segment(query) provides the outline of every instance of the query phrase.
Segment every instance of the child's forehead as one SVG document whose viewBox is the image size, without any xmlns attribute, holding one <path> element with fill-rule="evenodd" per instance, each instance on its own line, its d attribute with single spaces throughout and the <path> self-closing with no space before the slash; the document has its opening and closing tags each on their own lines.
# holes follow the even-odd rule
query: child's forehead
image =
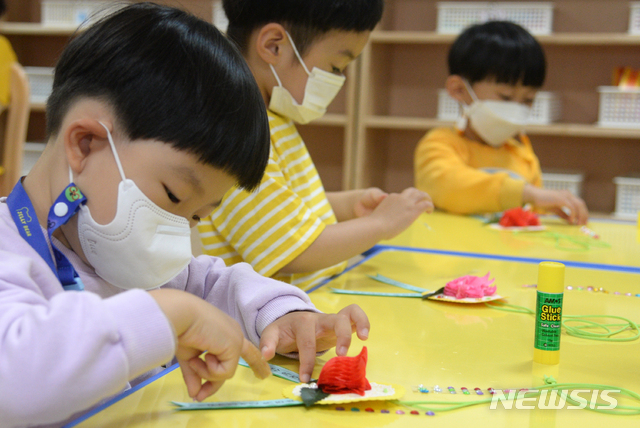
<svg viewBox="0 0 640 428">
<path fill-rule="evenodd" d="M 335 30 L 331 30 L 315 38 L 307 50 L 305 57 L 334 56 L 342 56 L 350 61 L 354 60 L 361 53 L 369 39 L 370 31 L 356 32 L 358 31 Z"/>
</svg>

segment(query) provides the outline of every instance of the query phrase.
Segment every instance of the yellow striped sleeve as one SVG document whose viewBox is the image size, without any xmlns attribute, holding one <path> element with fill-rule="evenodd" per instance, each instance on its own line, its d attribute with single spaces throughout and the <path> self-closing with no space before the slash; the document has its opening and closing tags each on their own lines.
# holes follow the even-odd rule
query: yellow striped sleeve
<svg viewBox="0 0 640 428">
<path fill-rule="evenodd" d="M 248 262 L 262 275 L 271 276 L 294 259 L 307 248 L 324 229 L 325 225 L 283 182 L 275 163 L 270 162 L 258 192 L 252 193 L 236 188 L 231 190 L 225 197 L 220 207 L 207 220 L 211 223 L 207 229 L 203 223 L 200 228 L 205 253 Z M 214 233 L 209 237 L 206 232 Z"/>
<path fill-rule="evenodd" d="M 229 191 L 218 208 L 198 226 L 205 254 L 222 257 L 228 265 L 242 261 L 250 263 L 257 272 L 305 288 L 310 287 L 342 271 L 346 267 L 343 263 L 313 272 L 294 274 L 280 274 L 280 270 L 296 258 L 309 247 L 328 225 L 336 223 L 336 218 L 326 196 L 321 180 L 305 146 L 293 123 L 269 111 L 269 122 L 271 134 L 271 148 L 268 166 L 258 190 L 252 194 L 236 187 Z"/>
</svg>

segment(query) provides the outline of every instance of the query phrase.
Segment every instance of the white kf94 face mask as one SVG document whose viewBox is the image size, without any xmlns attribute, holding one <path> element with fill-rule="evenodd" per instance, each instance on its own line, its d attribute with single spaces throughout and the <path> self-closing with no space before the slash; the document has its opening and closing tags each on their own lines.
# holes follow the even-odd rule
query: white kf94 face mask
<svg viewBox="0 0 640 428">
<path fill-rule="evenodd" d="M 94 221 L 87 205 L 82 205 L 78 214 L 78 236 L 86 258 L 101 278 L 122 289 L 153 289 L 165 284 L 179 274 L 189 263 L 192 257 L 190 239 L 190 229 L 188 219 L 173 214 L 164 210 L 151 201 L 136 185 L 133 181 L 125 177 L 111 134 L 105 125 L 101 123 L 107 130 L 108 139 L 122 179 L 118 186 L 117 209 L 115 217 L 109 224 L 101 225 Z"/>
<path fill-rule="evenodd" d="M 464 117 L 459 127 L 463 128 L 466 124 L 463 122 L 468 119 L 475 132 L 488 144 L 494 147 L 500 147 L 504 145 L 508 139 L 515 136 L 521 132 L 530 114 L 531 108 L 521 103 L 510 101 L 488 100 L 479 100 L 471 87 L 465 79 L 464 83 L 473 100 L 471 106 L 463 105 Z"/>
<path fill-rule="evenodd" d="M 326 109 L 333 100 L 345 82 L 345 76 L 339 76 L 320 69 L 316 67 L 310 72 L 299 54 L 291 36 L 286 32 L 295 54 L 308 76 L 303 100 L 302 104 L 298 104 L 287 89 L 283 87 L 282 83 L 273 66 L 269 65 L 279 85 L 273 88 L 269 105 L 269 109 L 290 119 L 299 124 L 305 124 L 321 117 L 326 113 Z"/>
</svg>

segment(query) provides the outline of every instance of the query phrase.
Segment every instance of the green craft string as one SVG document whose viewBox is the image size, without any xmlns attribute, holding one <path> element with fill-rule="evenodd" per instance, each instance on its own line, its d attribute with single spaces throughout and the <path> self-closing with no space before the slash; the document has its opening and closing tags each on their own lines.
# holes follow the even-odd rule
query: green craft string
<svg viewBox="0 0 640 428">
<path fill-rule="evenodd" d="M 545 376 L 545 385 L 538 387 L 534 387 L 535 391 L 526 391 L 527 397 L 532 397 L 539 396 L 543 390 L 550 391 L 555 390 L 559 391 L 566 390 L 613 390 L 620 391 L 620 394 L 640 402 L 640 395 L 628 389 L 606 385 L 570 383 L 562 384 L 558 384 L 553 377 Z M 450 411 L 466 407 L 474 406 L 491 402 L 493 398 L 489 397 L 475 400 L 463 401 L 396 401 L 397 404 L 418 410 L 439 412 Z M 590 406 L 583 407 L 584 409 L 604 414 L 621 415 L 636 415 L 640 414 L 640 406 L 632 406 L 619 404 L 613 409 L 600 409 L 596 407 L 592 409 Z M 564 399 L 568 403 L 574 406 L 579 406 L 582 404 L 567 395 Z"/>
<path fill-rule="evenodd" d="M 553 240 L 556 249 L 566 251 L 587 251 L 593 248 L 611 248 L 611 245 L 603 241 L 589 237 L 581 237 L 573 236 L 557 232 L 548 232 L 542 232 L 538 235 L 535 235 L 531 232 L 514 232 L 514 234 L 519 234 L 520 236 L 548 238 Z"/>
<path fill-rule="evenodd" d="M 630 320 L 622 317 L 610 315 L 563 315 L 562 320 L 562 326 L 569 335 L 586 339 L 614 342 L 623 342 L 637 340 L 640 336 L 640 330 L 637 324 Z M 494 302 L 485 302 L 485 305 L 491 308 L 508 312 L 528 314 L 535 315 L 534 311 L 521 306 L 496 301 Z M 624 323 L 600 323 L 590 320 L 593 318 L 604 318 L 621 320 Z M 624 337 L 613 337 L 624 332 L 634 332 L 633 335 Z"/>
</svg>

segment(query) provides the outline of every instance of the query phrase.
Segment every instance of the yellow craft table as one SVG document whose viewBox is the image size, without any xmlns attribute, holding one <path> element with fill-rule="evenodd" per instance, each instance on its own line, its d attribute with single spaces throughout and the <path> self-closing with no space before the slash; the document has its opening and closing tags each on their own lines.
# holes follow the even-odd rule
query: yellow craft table
<svg viewBox="0 0 640 428">
<path fill-rule="evenodd" d="M 599 235 L 600 239 L 593 239 L 581 232 L 579 226 L 569 225 L 559 218 L 551 216 L 541 216 L 541 222 L 547 230 L 536 232 L 517 232 L 494 230 L 477 217 L 456 215 L 439 212 L 421 215 L 417 221 L 404 232 L 392 240 L 381 242 L 385 245 L 484 254 L 525 257 L 539 259 L 610 265 L 640 267 L 640 230 L 635 223 L 622 221 L 599 219 L 591 220 L 588 227 Z"/>
<path fill-rule="evenodd" d="M 487 389 L 519 389 L 541 386 L 545 375 L 553 376 L 559 383 L 604 384 L 640 392 L 640 340 L 613 343 L 578 338 L 562 333 L 560 365 L 546 366 L 532 363 L 534 320 L 532 315 L 500 311 L 481 304 L 464 305 L 411 298 L 363 296 L 333 294 L 332 289 L 383 292 L 406 292 L 395 287 L 372 280 L 369 275 L 381 274 L 392 279 L 427 289 L 436 289 L 455 277 L 467 274 L 482 275 L 489 271 L 496 280 L 497 290 L 509 303 L 534 309 L 536 289 L 523 286 L 537 281 L 537 264 L 532 261 L 482 258 L 471 255 L 435 254 L 422 251 L 379 248 L 359 264 L 335 279 L 311 292 L 310 297 L 320 310 L 334 312 L 349 304 L 357 303 L 368 313 L 372 326 L 369 340 L 362 344 L 355 336 L 348 355 L 356 355 L 365 344 L 368 348 L 367 378 L 372 382 L 398 384 L 407 390 L 403 400 L 468 401 L 488 397 Z M 232 410 L 176 411 L 169 401 L 190 401 L 177 368 L 165 373 L 154 381 L 114 400 L 109 405 L 76 424 L 81 427 L 290 427 L 436 427 L 614 427 L 619 428 L 640 426 L 640 416 L 606 415 L 587 410 L 572 410 L 565 407 L 555 410 L 506 408 L 500 403 L 493 410 L 486 404 L 446 412 L 435 410 L 435 416 L 409 414 L 411 409 L 393 403 L 371 402 L 346 404 L 343 412 L 327 406 Z M 573 288 L 564 292 L 564 315 L 618 315 L 640 323 L 640 273 L 614 269 L 593 269 L 583 266 L 566 268 L 566 284 Z M 234 378 L 207 401 L 231 401 L 268 400 L 282 398 L 282 390 L 294 383 L 275 377 L 262 381 L 253 378 L 249 369 L 239 367 Z M 278 357 L 271 362 L 297 371 L 297 362 Z M 432 390 L 438 384 L 443 393 L 421 393 L 413 390 L 421 384 Z M 330 352 L 318 359 L 315 377 L 325 361 L 336 354 Z M 588 291 L 588 287 L 604 287 L 608 292 Z M 631 404 L 628 400 L 612 395 L 621 404 Z M 474 393 L 475 387 L 484 391 L 482 398 Z M 458 392 L 454 396 L 448 392 L 449 385 Z M 472 395 L 461 394 L 464 386 Z"/>
</svg>

